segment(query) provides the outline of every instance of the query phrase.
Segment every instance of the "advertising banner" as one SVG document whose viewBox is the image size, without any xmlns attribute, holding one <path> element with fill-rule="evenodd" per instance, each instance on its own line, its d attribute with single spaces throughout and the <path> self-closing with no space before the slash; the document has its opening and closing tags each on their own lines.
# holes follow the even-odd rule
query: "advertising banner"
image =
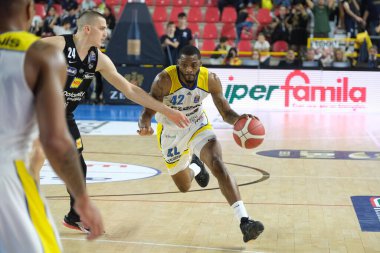
<svg viewBox="0 0 380 253">
<path fill-rule="evenodd" d="M 380 87 L 379 82 L 380 72 L 344 71 L 298 70 L 248 69 L 225 69 L 211 68 L 210 70 L 218 75 L 222 83 L 224 95 L 234 110 L 241 113 L 245 112 L 248 113 L 260 111 L 324 111 L 351 112 L 355 111 L 366 112 L 380 112 Z M 213 107 L 212 99 L 208 98 L 206 102 L 206 108 Z"/>
</svg>

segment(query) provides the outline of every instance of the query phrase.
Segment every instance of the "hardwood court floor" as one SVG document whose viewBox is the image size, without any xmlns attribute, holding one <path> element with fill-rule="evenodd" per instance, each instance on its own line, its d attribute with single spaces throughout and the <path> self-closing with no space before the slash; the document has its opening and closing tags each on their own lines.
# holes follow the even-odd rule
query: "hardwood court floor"
<svg viewBox="0 0 380 253">
<path fill-rule="evenodd" d="M 353 151 L 380 151 L 380 114 L 342 113 L 320 114 L 296 113 L 262 113 L 258 115 L 266 127 L 267 135 L 263 144 L 255 151 L 241 149 L 233 142 L 230 129 L 215 130 L 223 146 L 224 160 L 240 185 L 248 184 L 240 187 L 241 194 L 250 215 L 264 223 L 265 231 L 257 240 L 244 244 L 237 222 L 233 217 L 233 213 L 218 189 L 216 180 L 213 176 L 206 190 L 184 193 L 179 193 L 165 169 L 157 147 L 155 137 L 123 136 L 84 136 L 85 160 L 115 162 L 143 165 L 160 169 L 162 174 L 147 179 L 110 183 L 88 184 L 88 190 L 104 215 L 107 234 L 95 242 L 86 242 L 83 235 L 63 227 L 60 223 L 68 208 L 68 202 L 67 195 L 63 186 L 43 185 L 42 190 L 47 197 L 58 227 L 66 252 L 80 252 L 135 253 L 140 252 L 161 253 L 268 252 L 336 252 L 365 253 L 380 252 L 380 234 L 373 232 L 362 232 L 350 198 L 356 195 L 380 195 L 380 160 L 295 159 L 281 159 L 256 155 L 256 151 L 280 149 Z M 198 185 L 194 181 L 192 190 L 199 190 Z"/>
</svg>

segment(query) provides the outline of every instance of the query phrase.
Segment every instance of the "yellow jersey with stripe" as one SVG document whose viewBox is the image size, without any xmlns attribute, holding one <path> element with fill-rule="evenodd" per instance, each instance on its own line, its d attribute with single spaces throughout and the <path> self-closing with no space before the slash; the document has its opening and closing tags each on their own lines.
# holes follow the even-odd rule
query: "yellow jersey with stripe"
<svg viewBox="0 0 380 253">
<path fill-rule="evenodd" d="M 8 32 L 0 34 L 0 123 L 0 159 L 3 159 L 3 154 L 9 159 L 13 160 L 18 159 L 23 160 L 27 160 L 27 155 L 32 144 L 32 140 L 38 136 L 34 105 L 34 96 L 26 81 L 24 71 L 24 64 L 26 52 L 31 45 L 39 38 L 35 35 L 22 31 L 16 32 Z"/>
<path fill-rule="evenodd" d="M 34 102 L 34 96 L 26 81 L 24 70 L 26 52 L 38 38 L 34 35 L 23 31 L 9 32 L 0 34 L 0 136 L 0 191 L 2 195 L 2 205 L 0 205 L 0 252 L 22 253 L 26 252 L 45 253 L 43 252 L 57 253 L 61 252 L 61 245 L 58 238 L 58 234 L 49 210 L 39 193 L 38 189 L 24 162 L 28 160 L 29 150 L 38 133 Z"/>
<path fill-rule="evenodd" d="M 209 93 L 208 84 L 208 79 L 209 73 L 208 69 L 204 67 L 200 67 L 200 69 L 195 80 L 193 87 L 189 88 L 180 80 L 179 75 L 179 71 L 178 67 L 173 65 L 168 67 L 164 70 L 170 77 L 172 85 L 169 94 L 163 98 L 163 103 L 168 106 L 174 109 L 178 110 L 182 112 L 187 116 L 190 121 L 194 123 L 202 116 L 203 110 L 202 101 L 206 98 Z M 156 120 L 164 126 L 173 129 L 180 129 L 176 125 L 165 116 L 160 113 L 156 113 Z"/>
</svg>

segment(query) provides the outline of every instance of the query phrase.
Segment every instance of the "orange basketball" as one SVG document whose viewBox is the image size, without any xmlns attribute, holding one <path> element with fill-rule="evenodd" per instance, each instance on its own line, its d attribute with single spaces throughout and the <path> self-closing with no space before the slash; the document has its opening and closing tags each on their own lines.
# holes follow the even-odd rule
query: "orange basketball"
<svg viewBox="0 0 380 253">
<path fill-rule="evenodd" d="M 244 148 L 247 149 L 252 149 L 257 147 L 263 142 L 265 135 L 265 129 L 261 122 L 258 119 L 254 118 L 241 118 L 234 124 L 233 137 L 235 141 L 239 146 Z"/>
</svg>

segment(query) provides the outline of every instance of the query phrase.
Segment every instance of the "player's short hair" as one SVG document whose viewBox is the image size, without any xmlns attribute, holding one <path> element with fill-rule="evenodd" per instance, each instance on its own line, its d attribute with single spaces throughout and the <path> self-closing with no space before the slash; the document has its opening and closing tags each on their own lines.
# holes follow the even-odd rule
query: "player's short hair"
<svg viewBox="0 0 380 253">
<path fill-rule="evenodd" d="M 78 30 L 79 30 L 84 27 L 83 26 L 87 25 L 91 25 L 95 19 L 100 17 L 101 18 L 105 19 L 105 16 L 102 14 L 96 11 L 92 10 L 86 10 L 78 17 L 77 22 Z"/>
<path fill-rule="evenodd" d="M 201 54 L 198 48 L 192 45 L 189 45 L 185 46 L 181 49 L 179 53 L 179 57 L 183 56 L 181 55 L 190 56 L 197 55 L 198 59 L 201 59 Z"/>
</svg>

